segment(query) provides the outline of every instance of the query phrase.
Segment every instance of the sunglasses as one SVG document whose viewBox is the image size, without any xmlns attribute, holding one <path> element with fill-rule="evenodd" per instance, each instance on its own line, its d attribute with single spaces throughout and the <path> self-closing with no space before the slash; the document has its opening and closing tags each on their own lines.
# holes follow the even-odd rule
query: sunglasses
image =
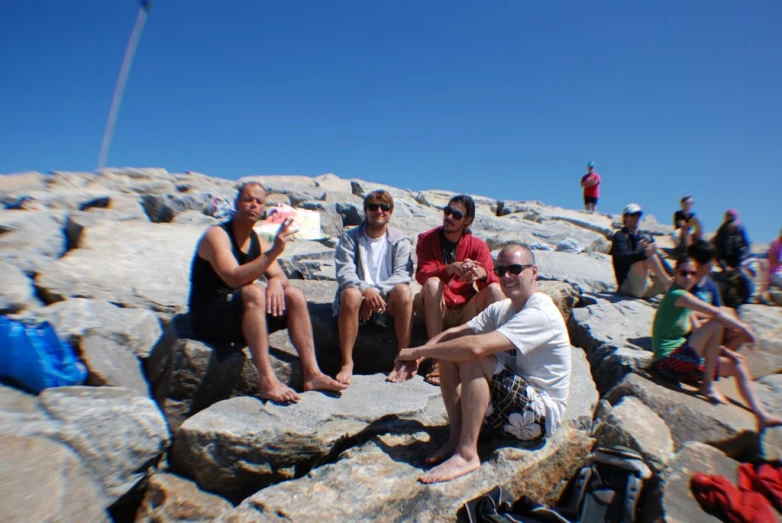
<svg viewBox="0 0 782 523">
<path fill-rule="evenodd" d="M 697 273 L 696 271 L 678 270 L 677 272 L 681 275 L 685 277 L 694 277 Z"/>
<path fill-rule="evenodd" d="M 507 266 L 495 266 L 493 270 L 497 276 L 502 277 L 508 272 L 512 275 L 518 275 L 526 269 L 529 268 L 534 267 L 534 264 L 515 264 Z"/>
<path fill-rule="evenodd" d="M 446 206 L 443 210 L 445 216 L 452 215 L 456 220 L 460 220 L 464 218 L 465 215 L 461 212 L 452 208 L 451 206 Z"/>
<path fill-rule="evenodd" d="M 391 208 L 390 206 L 386 204 L 372 203 L 368 203 L 366 207 L 367 207 L 367 210 L 372 211 L 376 211 L 380 209 L 381 210 L 385 212 L 390 212 Z"/>
</svg>

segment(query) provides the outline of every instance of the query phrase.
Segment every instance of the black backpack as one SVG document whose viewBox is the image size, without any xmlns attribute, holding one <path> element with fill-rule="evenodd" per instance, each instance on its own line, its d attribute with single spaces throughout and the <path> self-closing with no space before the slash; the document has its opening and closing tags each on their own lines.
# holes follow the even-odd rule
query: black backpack
<svg viewBox="0 0 782 523">
<path fill-rule="evenodd" d="M 589 463 L 580 469 L 573 483 L 571 492 L 565 505 L 551 509 L 535 503 L 525 496 L 515 502 L 499 487 L 465 505 L 466 519 L 471 523 L 489 522 L 498 523 L 634 523 L 637 504 L 645 480 L 650 478 L 652 473 L 640 454 L 626 447 L 616 446 L 612 447 L 599 447 L 588 457 Z"/>
</svg>

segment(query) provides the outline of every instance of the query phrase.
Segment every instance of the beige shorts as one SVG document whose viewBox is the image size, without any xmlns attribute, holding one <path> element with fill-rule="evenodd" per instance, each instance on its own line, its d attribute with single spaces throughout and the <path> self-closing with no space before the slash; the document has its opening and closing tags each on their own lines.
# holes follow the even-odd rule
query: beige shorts
<svg viewBox="0 0 782 523">
<path fill-rule="evenodd" d="M 462 325 L 473 318 L 478 314 L 476 294 L 462 306 L 452 309 L 444 305 L 443 322 L 443 329 L 445 330 L 457 326 Z M 425 321 L 423 301 L 421 293 L 417 293 L 414 299 L 414 312 L 416 316 Z"/>
<path fill-rule="evenodd" d="M 644 277 L 632 271 L 630 271 L 618 290 L 620 294 L 630 296 L 637 298 L 651 298 L 666 291 L 665 284 L 661 281 L 649 276 Z"/>
</svg>

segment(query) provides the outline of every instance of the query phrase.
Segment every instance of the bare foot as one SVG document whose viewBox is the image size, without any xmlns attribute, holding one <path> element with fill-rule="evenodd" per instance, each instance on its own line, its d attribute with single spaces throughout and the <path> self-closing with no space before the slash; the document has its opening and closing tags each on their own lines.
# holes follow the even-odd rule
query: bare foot
<svg viewBox="0 0 782 523">
<path fill-rule="evenodd" d="M 419 479 L 422 483 L 429 484 L 440 482 L 445 482 L 449 481 L 473 471 L 480 467 L 480 460 L 477 455 L 472 459 L 466 459 L 458 454 L 454 454 L 451 458 L 436 467 L 432 469 Z"/>
<path fill-rule="evenodd" d="M 453 441 L 449 440 L 441 447 L 435 452 L 425 458 L 425 462 L 428 464 L 433 465 L 439 464 L 448 458 L 453 455 L 459 441 Z"/>
<path fill-rule="evenodd" d="M 413 361 L 405 361 L 396 363 L 395 367 L 389 374 L 386 379 L 387 382 L 399 383 L 413 378 L 417 373 L 417 362 Z"/>
<path fill-rule="evenodd" d="M 782 426 L 782 418 L 775 416 L 771 415 L 767 415 L 762 417 L 758 417 L 758 433 L 762 432 L 765 428 L 769 427 Z"/>
<path fill-rule="evenodd" d="M 291 388 L 277 381 L 277 382 L 267 385 L 259 385 L 258 395 L 262 399 L 283 403 L 298 402 L 300 399 L 299 395 Z"/>
<path fill-rule="evenodd" d="M 729 404 L 729 401 L 718 391 L 712 387 L 706 388 L 700 388 L 699 391 L 707 400 L 714 404 Z"/>
<path fill-rule="evenodd" d="M 336 376 L 336 381 L 346 385 L 350 385 L 352 380 L 353 370 L 353 364 L 352 363 L 348 364 L 343 364 L 339 372 Z"/>
<path fill-rule="evenodd" d="M 339 382 L 322 373 L 318 373 L 313 375 L 303 383 L 303 387 L 304 391 L 314 391 L 312 390 L 323 391 L 340 392 L 348 387 L 348 385 Z"/>
</svg>

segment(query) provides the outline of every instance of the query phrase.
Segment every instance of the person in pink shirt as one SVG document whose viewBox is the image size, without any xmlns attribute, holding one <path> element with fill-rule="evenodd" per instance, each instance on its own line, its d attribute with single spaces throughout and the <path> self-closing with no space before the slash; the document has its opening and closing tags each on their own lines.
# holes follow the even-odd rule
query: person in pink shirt
<svg viewBox="0 0 782 523">
<path fill-rule="evenodd" d="M 599 188 L 601 181 L 600 174 L 594 171 L 595 163 L 591 160 L 587 165 L 588 172 L 581 178 L 581 185 L 584 189 L 584 203 L 586 212 L 591 213 L 596 212 L 599 195 Z"/>
<path fill-rule="evenodd" d="M 782 228 L 778 237 L 771 242 L 768 254 L 768 260 L 767 281 L 764 292 L 761 293 L 761 302 L 768 304 L 773 304 L 775 303 L 770 294 L 769 291 L 772 286 L 782 289 Z"/>
</svg>

